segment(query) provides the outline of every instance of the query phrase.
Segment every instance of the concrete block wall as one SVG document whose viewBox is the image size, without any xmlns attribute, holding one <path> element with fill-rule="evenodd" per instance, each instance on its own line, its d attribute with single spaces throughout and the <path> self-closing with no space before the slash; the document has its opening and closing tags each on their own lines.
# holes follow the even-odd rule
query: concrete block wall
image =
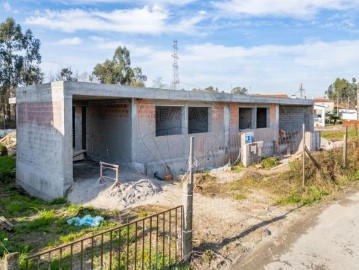
<svg viewBox="0 0 359 270">
<path fill-rule="evenodd" d="M 73 134 L 74 142 L 74 149 L 77 150 L 82 150 L 82 106 L 80 105 L 75 105 L 77 106 L 73 106 L 75 116 L 74 119 L 75 134 Z"/>
<path fill-rule="evenodd" d="M 62 81 L 57 83 L 46 84 L 24 88 L 18 88 L 16 93 L 17 101 L 17 149 L 16 182 L 32 195 L 48 200 L 64 196 L 67 188 L 72 184 L 72 170 L 70 175 L 66 172 L 65 161 L 67 159 L 66 152 L 70 150 L 66 148 L 66 135 L 71 135 L 65 132 L 65 101 Z M 72 111 L 70 107 L 70 116 Z"/>
<path fill-rule="evenodd" d="M 187 161 L 189 153 L 189 137 L 194 135 L 196 147 L 195 152 L 198 159 L 206 159 L 208 164 L 208 152 L 214 152 L 215 149 L 220 150 L 225 154 L 226 142 L 224 116 L 224 103 L 209 103 L 177 102 L 173 101 L 163 102 L 156 100 L 136 100 L 134 104 L 136 111 L 132 119 L 135 121 L 133 139 L 136 140 L 136 145 L 133 150 L 133 162 L 137 164 L 144 164 L 144 169 L 147 174 L 151 175 L 157 170 L 160 174 L 164 173 L 165 163 L 176 174 L 184 173 L 188 166 Z M 156 106 L 182 106 L 182 134 L 163 136 L 156 136 Z M 209 132 L 201 133 L 188 134 L 188 107 L 199 107 L 209 107 Z M 213 154 L 211 157 L 216 158 Z"/>
<path fill-rule="evenodd" d="M 302 130 L 302 124 L 305 123 L 306 125 L 306 130 L 309 131 L 314 131 L 314 127 L 313 106 L 280 106 L 279 109 L 279 129 L 288 131 L 287 130 L 291 131 L 298 130 Z"/>
<path fill-rule="evenodd" d="M 131 111 L 131 105 L 129 100 L 106 102 L 89 102 L 87 108 L 86 126 L 87 128 L 86 134 L 87 150 L 88 155 L 93 159 L 99 161 L 105 161 L 117 164 L 127 164 L 132 162 L 131 139 L 132 141 Z"/>
</svg>

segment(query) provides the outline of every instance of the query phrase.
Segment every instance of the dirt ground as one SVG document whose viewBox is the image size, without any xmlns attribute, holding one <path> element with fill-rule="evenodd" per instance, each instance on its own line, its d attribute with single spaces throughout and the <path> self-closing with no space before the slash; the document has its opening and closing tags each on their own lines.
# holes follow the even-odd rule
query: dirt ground
<svg viewBox="0 0 359 270">
<path fill-rule="evenodd" d="M 229 194 L 216 194 L 220 192 L 215 188 L 217 183 L 233 183 L 242 177 L 243 173 L 249 171 L 262 175 L 270 175 L 283 174 L 288 168 L 290 160 L 298 157 L 294 155 L 281 160 L 279 165 L 269 170 L 260 167 L 260 166 L 242 169 L 238 172 L 231 171 L 228 166 L 208 172 L 205 181 L 212 181 L 213 190 L 202 192 L 200 182 L 195 182 L 194 207 L 194 242 L 195 250 L 193 254 L 193 266 L 197 269 L 228 269 L 235 261 L 239 261 L 259 248 L 264 243 L 277 241 L 296 224 L 300 224 L 303 215 L 309 209 L 292 205 L 286 206 L 274 205 L 272 195 L 262 191 L 248 192 L 242 197 L 234 197 Z M 103 183 L 99 183 L 99 166 L 90 162 L 79 162 L 74 164 L 74 175 L 75 181 L 67 198 L 73 203 L 87 205 L 99 208 L 123 210 L 142 206 L 153 207 L 170 208 L 183 204 L 185 196 L 183 186 L 184 179 L 175 181 L 160 181 L 141 174 L 131 169 L 125 168 L 120 168 L 120 186 L 114 186 L 114 181 L 108 179 Z M 322 147 L 328 149 L 341 146 L 341 142 L 322 141 Z"/>
<path fill-rule="evenodd" d="M 357 187 L 342 194 L 340 198 L 333 200 L 329 203 L 312 206 L 304 211 L 302 216 L 294 223 L 281 232 L 280 236 L 270 241 L 264 241 L 254 249 L 246 255 L 238 259 L 234 264 L 231 269 L 251 270 L 254 269 L 298 269 L 356 269 L 359 263 L 358 251 L 359 247 L 359 238 L 357 234 L 357 225 L 359 221 L 356 212 L 359 202 L 359 188 Z"/>
<path fill-rule="evenodd" d="M 252 250 L 265 239 L 277 237 L 283 229 L 292 225 L 301 214 L 301 210 L 291 206 L 275 206 L 268 194 L 257 192 L 246 194 L 245 198 L 237 200 L 229 196 L 216 196 L 209 194 L 203 195 L 195 189 L 194 200 L 194 244 L 195 248 L 193 265 L 198 269 L 221 269 L 229 267 L 238 256 L 244 255 Z M 99 166 L 90 162 L 75 163 L 75 182 L 67 198 L 73 203 L 91 206 L 98 208 L 124 210 L 141 206 L 158 206 L 168 208 L 183 204 L 184 196 L 184 191 L 182 183 L 177 181 L 162 181 L 151 179 L 133 170 L 126 168 L 120 168 L 120 187 L 114 186 L 114 181 L 106 179 L 105 183 L 99 183 Z M 218 181 L 230 183 L 238 180 L 244 172 L 235 173 L 225 168 L 221 170 L 214 170 L 208 174 Z M 284 160 L 282 165 L 270 170 L 250 168 L 258 172 L 270 174 L 283 172 L 288 164 L 288 160 Z M 128 196 L 124 195 L 122 186 L 131 187 L 126 193 L 136 193 L 132 200 L 128 201 Z M 139 182 L 146 182 L 145 186 L 137 187 Z"/>
</svg>

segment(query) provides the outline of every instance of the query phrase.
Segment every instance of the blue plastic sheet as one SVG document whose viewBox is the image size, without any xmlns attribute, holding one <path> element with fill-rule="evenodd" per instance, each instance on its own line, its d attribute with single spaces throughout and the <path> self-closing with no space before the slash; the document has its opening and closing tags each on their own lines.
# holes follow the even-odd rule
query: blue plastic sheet
<svg viewBox="0 0 359 270">
<path fill-rule="evenodd" d="M 68 220 L 67 221 L 68 224 L 73 224 L 76 226 L 87 226 L 96 227 L 100 225 L 100 223 L 105 219 L 101 216 L 91 217 L 91 215 L 85 215 L 83 218 L 75 217 Z"/>
</svg>

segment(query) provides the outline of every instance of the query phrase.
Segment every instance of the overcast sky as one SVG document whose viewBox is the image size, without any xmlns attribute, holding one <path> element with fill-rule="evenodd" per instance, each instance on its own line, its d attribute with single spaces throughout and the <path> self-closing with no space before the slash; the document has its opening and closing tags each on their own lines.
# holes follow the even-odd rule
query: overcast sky
<svg viewBox="0 0 359 270">
<path fill-rule="evenodd" d="M 227 92 L 234 86 L 246 87 L 252 93 L 280 93 L 295 94 L 302 82 L 308 98 L 322 97 L 328 86 L 338 77 L 349 79 L 359 76 L 359 33 L 358 22 L 359 0 L 229 0 L 223 1 L 165 0 L 24 0 L 0 1 L 0 22 L 11 16 L 25 29 L 30 28 L 36 37 L 41 40 L 42 70 L 48 76 L 63 67 L 69 66 L 80 73 L 87 71 L 91 73 L 96 64 L 112 57 L 116 47 L 125 46 L 130 50 L 132 65 L 141 67 L 148 78 L 146 86 L 151 87 L 155 78 L 162 77 L 163 82 L 169 85 L 172 80 L 172 50 L 173 40 L 178 40 L 179 74 L 181 85 L 184 89 L 203 88 L 211 85 Z"/>
</svg>

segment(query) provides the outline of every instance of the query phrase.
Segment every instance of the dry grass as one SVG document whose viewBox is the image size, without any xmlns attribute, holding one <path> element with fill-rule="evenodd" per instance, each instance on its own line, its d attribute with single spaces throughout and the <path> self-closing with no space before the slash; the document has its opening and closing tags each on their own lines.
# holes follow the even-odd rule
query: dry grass
<svg viewBox="0 0 359 270">
<path fill-rule="evenodd" d="M 247 169 L 241 177 L 234 172 L 238 177 L 237 181 L 230 183 L 219 183 L 218 179 L 209 174 L 197 174 L 195 180 L 195 192 L 211 197 L 231 197 L 235 199 L 242 199 L 246 198 L 246 194 L 260 190 L 265 192 L 277 204 L 311 204 L 319 201 L 331 194 L 336 194 L 347 188 L 351 187 L 359 183 L 359 138 L 354 137 L 348 143 L 348 161 L 345 169 L 342 165 L 342 148 L 333 149 L 328 151 L 322 151 L 312 154 L 321 167 L 322 175 L 308 157 L 306 163 L 306 185 L 302 187 L 302 167 L 301 160 L 296 160 L 290 163 L 288 170 L 282 173 L 267 175 L 263 175 L 253 168 Z"/>
</svg>

